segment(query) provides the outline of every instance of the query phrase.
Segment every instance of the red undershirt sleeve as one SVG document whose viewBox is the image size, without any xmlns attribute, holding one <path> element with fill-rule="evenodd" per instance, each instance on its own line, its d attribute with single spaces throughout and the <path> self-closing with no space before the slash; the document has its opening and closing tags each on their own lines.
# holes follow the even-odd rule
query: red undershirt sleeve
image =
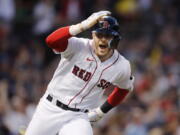
<svg viewBox="0 0 180 135">
<path fill-rule="evenodd" d="M 129 90 L 123 89 L 116 87 L 115 87 L 112 93 L 109 95 L 107 100 L 109 104 L 113 105 L 111 106 L 116 106 L 122 102 L 129 92 Z"/>
<path fill-rule="evenodd" d="M 119 104 L 123 101 L 130 91 L 129 90 L 121 89 L 122 88 L 115 87 L 113 91 L 108 97 L 108 98 L 105 102 L 100 108 L 101 108 L 102 112 L 106 113 L 111 110 L 111 109 Z"/>
<path fill-rule="evenodd" d="M 61 52 L 65 51 L 68 45 L 68 39 L 73 36 L 69 33 L 69 26 L 66 27 L 63 27 L 58 29 L 52 33 L 46 38 L 46 42 L 49 47 L 59 52 Z"/>
</svg>

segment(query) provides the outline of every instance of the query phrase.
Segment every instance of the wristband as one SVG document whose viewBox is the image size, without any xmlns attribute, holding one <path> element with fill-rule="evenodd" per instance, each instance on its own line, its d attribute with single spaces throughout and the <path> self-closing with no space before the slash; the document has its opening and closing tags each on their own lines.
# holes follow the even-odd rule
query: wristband
<svg viewBox="0 0 180 135">
<path fill-rule="evenodd" d="M 112 109 L 114 107 L 112 105 L 107 102 L 109 101 L 106 101 L 100 108 L 104 114 L 105 113 L 106 113 Z"/>
</svg>

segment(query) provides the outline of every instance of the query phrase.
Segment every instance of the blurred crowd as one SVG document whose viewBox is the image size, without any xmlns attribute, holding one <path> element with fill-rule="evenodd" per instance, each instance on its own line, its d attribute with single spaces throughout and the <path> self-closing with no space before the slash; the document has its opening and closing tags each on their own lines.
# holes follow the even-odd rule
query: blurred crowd
<svg viewBox="0 0 180 135">
<path fill-rule="evenodd" d="M 23 134 L 32 116 L 38 101 L 45 91 L 47 86 L 60 59 L 60 55 L 55 55 L 46 45 L 44 40 L 47 35 L 54 30 L 60 27 L 77 23 L 85 19 L 94 12 L 101 10 L 107 10 L 111 11 L 113 16 L 119 20 L 121 33 L 123 38 L 119 45 L 119 52 L 129 59 L 132 65 L 133 74 L 135 77 L 135 86 L 134 90 L 123 103 L 106 115 L 107 116 L 93 127 L 94 131 L 94 135 L 180 135 L 180 43 L 180 0 L 0 0 L 0 135 L 18 135 Z M 77 36 L 87 37 L 91 38 L 91 33 L 88 31 Z"/>
</svg>

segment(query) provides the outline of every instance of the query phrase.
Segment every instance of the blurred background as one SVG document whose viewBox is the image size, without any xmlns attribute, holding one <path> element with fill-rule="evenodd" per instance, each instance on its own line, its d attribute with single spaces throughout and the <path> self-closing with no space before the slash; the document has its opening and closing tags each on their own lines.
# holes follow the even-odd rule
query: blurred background
<svg viewBox="0 0 180 135">
<path fill-rule="evenodd" d="M 114 109 L 102 120 L 98 124 L 94 126 L 94 135 L 180 135 L 180 43 L 180 0 L 0 0 L 0 135 L 17 135 L 23 133 L 29 122 L 35 109 L 37 103 L 45 91 L 47 86 L 60 59 L 60 55 L 56 55 L 46 46 L 45 41 L 46 36 L 59 27 L 65 26 L 77 23 L 85 19 L 94 12 L 101 10 L 110 10 L 113 16 L 117 18 L 120 24 L 120 31 L 123 37 L 118 49 L 120 53 L 130 60 L 135 78 L 135 89 L 121 105 Z M 91 38 L 91 33 L 88 31 L 78 35 Z"/>
</svg>

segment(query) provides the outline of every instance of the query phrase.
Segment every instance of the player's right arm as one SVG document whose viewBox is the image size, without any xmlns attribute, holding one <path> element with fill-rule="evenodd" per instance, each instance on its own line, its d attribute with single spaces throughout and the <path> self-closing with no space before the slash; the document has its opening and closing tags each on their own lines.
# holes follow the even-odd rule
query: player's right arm
<svg viewBox="0 0 180 135">
<path fill-rule="evenodd" d="M 46 42 L 49 47 L 58 52 L 64 52 L 66 50 L 68 43 L 68 39 L 73 36 L 69 33 L 69 26 L 66 27 L 60 28 L 55 31 L 49 35 L 46 39 Z"/>
<path fill-rule="evenodd" d="M 68 45 L 68 39 L 90 28 L 97 23 L 100 18 L 107 15 L 110 15 L 110 12 L 108 11 L 102 11 L 94 13 L 92 15 L 85 20 L 80 23 L 78 23 L 78 24 L 65 27 L 57 29 L 57 30 L 52 33 L 46 38 L 46 42 L 49 47 L 58 52 L 63 52 L 67 49 Z"/>
</svg>

